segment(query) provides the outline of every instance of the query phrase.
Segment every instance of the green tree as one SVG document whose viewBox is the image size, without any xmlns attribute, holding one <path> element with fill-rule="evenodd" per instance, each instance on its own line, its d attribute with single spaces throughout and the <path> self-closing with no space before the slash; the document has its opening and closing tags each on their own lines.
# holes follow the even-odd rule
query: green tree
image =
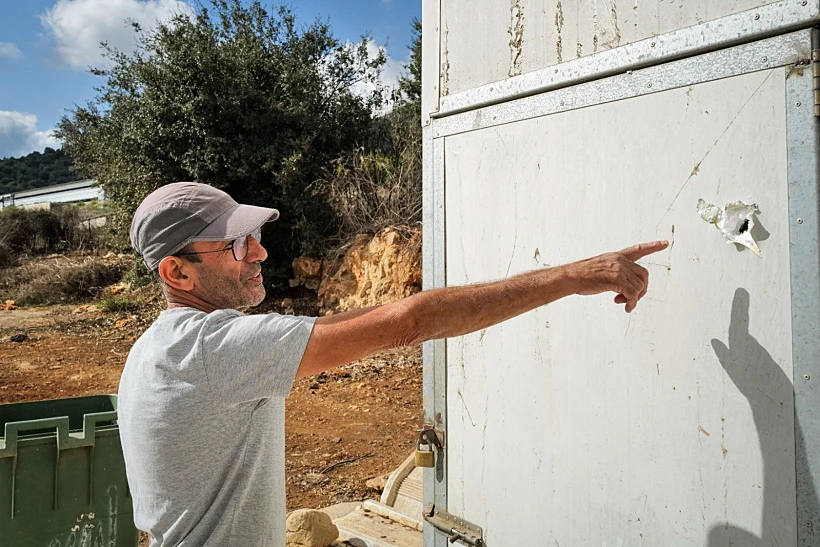
<svg viewBox="0 0 820 547">
<path fill-rule="evenodd" d="M 126 235 L 132 213 L 146 194 L 169 182 L 193 180 L 224 189 L 237 200 L 281 209 L 281 218 L 264 229 L 271 264 L 279 267 L 279 281 L 290 268 L 290 259 L 299 253 L 316 253 L 327 234 L 335 230 L 333 214 L 325 198 L 306 191 L 331 161 L 357 146 L 371 130 L 373 110 L 383 103 L 382 89 L 364 98 L 349 90 L 355 82 L 377 82 L 385 57 L 368 58 L 366 36 L 355 46 L 334 39 L 328 23 L 318 20 L 307 26 L 298 26 L 292 12 L 283 6 L 270 15 L 258 1 L 244 7 L 238 0 L 213 0 L 211 9 L 201 7 L 193 18 L 181 14 L 149 32 L 133 24 L 139 47 L 133 55 L 104 47 L 111 66 L 91 71 L 106 79 L 95 99 L 61 119 L 56 135 L 81 169 L 97 179 L 117 209 L 119 232 Z"/>
<path fill-rule="evenodd" d="M 422 217 L 422 150 L 421 127 L 421 24 L 417 18 L 411 22 L 413 34 L 410 49 L 410 60 L 404 67 L 406 72 L 399 79 L 399 87 L 393 96 L 393 109 L 375 120 L 367 146 L 359 148 L 339 159 L 314 188 L 314 193 L 329 198 L 338 222 L 337 243 L 344 243 L 360 232 L 375 233 L 387 227 L 400 228 L 420 224 Z"/>
<path fill-rule="evenodd" d="M 421 99 L 422 63 L 421 34 L 422 30 L 422 26 L 421 22 L 418 18 L 414 18 L 411 24 L 412 28 L 412 35 L 410 48 L 410 60 L 404 67 L 407 73 L 399 77 L 399 91 L 402 93 L 404 102 L 420 105 Z"/>
</svg>

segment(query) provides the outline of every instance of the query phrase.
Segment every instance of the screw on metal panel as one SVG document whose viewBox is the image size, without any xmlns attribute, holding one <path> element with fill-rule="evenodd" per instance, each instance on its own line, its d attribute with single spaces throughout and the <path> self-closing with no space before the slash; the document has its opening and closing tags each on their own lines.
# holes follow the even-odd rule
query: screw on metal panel
<svg viewBox="0 0 820 547">
<path fill-rule="evenodd" d="M 803 223 L 803 219 L 801 218 L 797 218 L 797 222 L 798 224 L 802 224 Z"/>
<path fill-rule="evenodd" d="M 651 47 L 655 47 L 656 45 L 656 43 L 655 42 L 651 42 Z"/>
<path fill-rule="evenodd" d="M 807 4 L 807 0 L 803 0 L 801 3 L 801 5 L 806 6 Z"/>
<path fill-rule="evenodd" d="M 564 101 L 560 101 L 560 106 L 564 106 L 565 104 L 565 102 Z"/>
<path fill-rule="evenodd" d="M 810 380 L 810 375 L 808 374 L 804 374 L 804 380 Z"/>
<path fill-rule="evenodd" d="M 651 82 L 647 84 L 647 87 L 650 88 L 652 87 L 652 83 Z"/>
<path fill-rule="evenodd" d="M 801 106 L 801 102 L 799 101 L 798 100 L 795 104 L 796 107 L 800 107 Z"/>
<path fill-rule="evenodd" d="M 762 60 L 763 62 L 767 62 L 768 61 L 767 57 L 763 57 Z"/>
<path fill-rule="evenodd" d="M 755 14 L 755 20 L 759 20 L 760 19 L 760 15 L 759 14 Z"/>
</svg>

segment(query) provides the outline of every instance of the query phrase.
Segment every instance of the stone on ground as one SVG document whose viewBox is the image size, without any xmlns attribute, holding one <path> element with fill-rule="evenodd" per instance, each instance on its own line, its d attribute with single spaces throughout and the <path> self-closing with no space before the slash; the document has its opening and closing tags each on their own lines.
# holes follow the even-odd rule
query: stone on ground
<svg viewBox="0 0 820 547">
<path fill-rule="evenodd" d="M 293 512 L 287 517 L 287 526 L 286 543 L 287 547 L 328 547 L 338 538 L 339 532 L 328 514 L 321 511 L 309 509 L 301 509 Z"/>
</svg>

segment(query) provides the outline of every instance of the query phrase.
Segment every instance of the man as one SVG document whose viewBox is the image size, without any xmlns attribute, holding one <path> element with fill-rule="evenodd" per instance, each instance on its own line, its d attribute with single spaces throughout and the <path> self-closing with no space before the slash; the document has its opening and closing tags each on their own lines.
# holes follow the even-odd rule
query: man
<svg viewBox="0 0 820 547">
<path fill-rule="evenodd" d="M 241 312 L 264 300 L 260 263 L 268 256 L 259 239 L 262 225 L 279 217 L 276 210 L 238 204 L 222 191 L 196 183 L 174 183 L 161 188 L 147 197 L 136 211 L 131 228 L 131 242 L 161 281 L 168 307 L 134 345 L 128 357 L 119 388 L 119 425 L 137 527 L 152 534 L 152 546 L 284 546 L 285 540 L 284 401 L 295 377 L 312 375 L 361 359 L 378 350 L 471 333 L 572 294 L 616 293 L 615 301 L 631 312 L 648 289 L 648 272 L 634 261 L 667 247 L 667 242 L 648 243 L 570 264 L 531 272 L 496 282 L 426 291 L 391 304 L 317 318 L 270 315 L 245 315 Z"/>
</svg>

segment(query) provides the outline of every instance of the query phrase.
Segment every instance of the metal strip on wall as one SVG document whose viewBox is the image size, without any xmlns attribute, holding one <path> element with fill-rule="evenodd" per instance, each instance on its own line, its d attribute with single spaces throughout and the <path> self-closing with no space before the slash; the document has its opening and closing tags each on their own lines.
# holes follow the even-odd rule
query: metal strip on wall
<svg viewBox="0 0 820 547">
<path fill-rule="evenodd" d="M 433 139 L 437 138 L 547 115 L 663 91 L 687 85 L 706 82 L 779 66 L 811 62 L 810 29 L 789 34 L 703 55 L 606 78 L 551 92 L 477 109 L 436 120 L 433 124 Z"/>
<path fill-rule="evenodd" d="M 421 99 L 422 117 L 422 126 L 430 125 L 430 114 L 438 112 L 440 95 L 439 76 L 441 9 L 441 0 L 422 0 L 422 22 L 423 28 L 422 39 L 422 95 Z"/>
<path fill-rule="evenodd" d="M 790 261 L 792 305 L 792 331 L 795 425 L 795 459 L 796 471 L 798 543 L 799 547 L 820 546 L 820 502 L 815 488 L 820 485 L 820 227 L 818 179 L 820 175 L 820 140 L 818 136 L 818 119 L 814 114 L 814 92 L 812 66 L 805 66 L 788 74 L 786 84 L 787 117 Z M 812 32 L 812 48 L 818 48 L 817 30 Z"/>
<path fill-rule="evenodd" d="M 446 284 L 445 251 L 445 206 L 444 139 L 432 139 L 432 127 L 424 127 L 423 132 L 423 280 L 424 290 L 442 287 Z M 446 427 L 446 340 L 436 340 L 425 343 L 423 347 L 423 414 L 424 426 L 442 430 Z M 446 507 L 446 450 L 437 454 L 435 468 L 424 470 L 424 506 Z M 437 532 L 428 523 L 424 523 L 424 546 L 443 547 L 447 546 L 447 538 Z M 443 441 L 446 448 L 446 437 Z"/>
<path fill-rule="evenodd" d="M 817 0 L 784 0 L 757 8 L 598 53 L 451 95 L 444 94 L 440 99 L 440 111 L 433 117 L 443 117 L 465 111 L 562 88 L 640 68 L 656 65 L 769 37 L 817 24 L 820 17 L 820 6 Z"/>
</svg>

